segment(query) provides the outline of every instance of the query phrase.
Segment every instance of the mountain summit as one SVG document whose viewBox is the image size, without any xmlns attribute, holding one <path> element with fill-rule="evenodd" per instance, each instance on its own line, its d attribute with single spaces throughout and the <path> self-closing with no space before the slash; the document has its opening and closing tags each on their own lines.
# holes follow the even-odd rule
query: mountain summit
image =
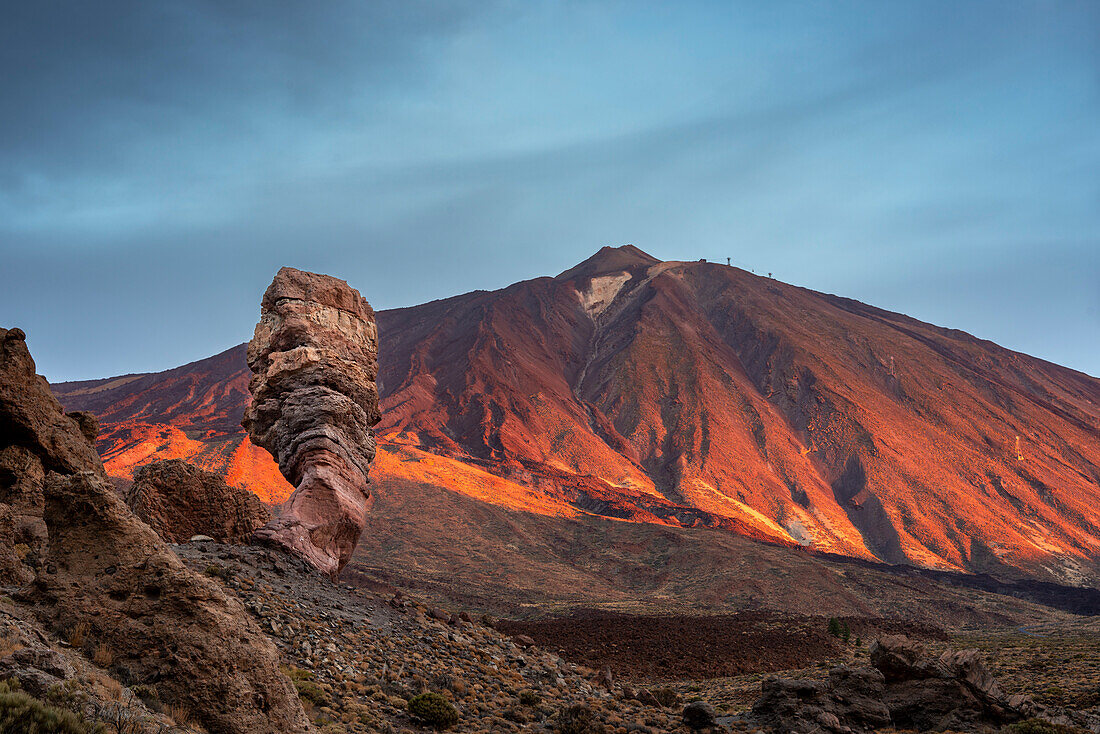
<svg viewBox="0 0 1100 734">
<path fill-rule="evenodd" d="M 617 272 L 632 272 L 639 269 L 644 269 L 659 263 L 658 259 L 632 245 L 625 245 L 618 247 L 604 246 L 596 254 L 575 266 L 556 276 L 558 280 L 572 280 L 580 278 L 590 278 Z"/>
<path fill-rule="evenodd" d="M 379 313 L 381 414 L 376 477 L 382 487 L 414 482 L 436 485 L 490 503 L 548 515 L 594 514 L 628 521 L 723 528 L 758 539 L 868 559 L 1083 583 L 1100 577 L 1100 381 L 956 331 L 710 262 L 661 262 L 633 246 L 606 249 L 558 276 Z M 289 492 L 271 463 L 231 425 L 245 406 L 243 352 L 235 350 L 165 373 L 53 386 L 67 409 L 93 409 L 105 423 L 100 446 L 109 470 L 122 477 L 154 457 L 188 457 L 275 501 Z"/>
</svg>

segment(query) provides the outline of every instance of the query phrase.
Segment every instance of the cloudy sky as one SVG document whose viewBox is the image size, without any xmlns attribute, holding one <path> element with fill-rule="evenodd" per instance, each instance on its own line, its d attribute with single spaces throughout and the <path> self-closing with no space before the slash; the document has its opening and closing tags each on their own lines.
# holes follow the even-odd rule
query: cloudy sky
<svg viewBox="0 0 1100 734">
<path fill-rule="evenodd" d="M 1041 1 L 786 2 L 486 1 L 241 2 L 182 0 L 89 3 L 37 1 L 5 4 L 0 36 L 0 325 L 25 329 L 42 373 L 54 381 L 166 369 L 249 339 L 263 289 L 283 264 L 343 276 L 381 310 L 560 272 L 607 244 L 632 243 L 662 259 L 725 259 L 799 285 L 853 297 L 1100 375 L 1100 3 Z"/>
</svg>

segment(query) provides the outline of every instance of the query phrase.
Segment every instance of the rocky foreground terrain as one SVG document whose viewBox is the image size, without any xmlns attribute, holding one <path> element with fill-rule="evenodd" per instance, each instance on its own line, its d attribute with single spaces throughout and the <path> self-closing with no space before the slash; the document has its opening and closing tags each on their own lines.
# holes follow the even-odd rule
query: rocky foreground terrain
<svg viewBox="0 0 1100 734">
<path fill-rule="evenodd" d="M 933 628 L 883 620 L 848 620 L 850 639 L 829 635 L 826 619 L 758 615 L 735 619 L 695 619 L 617 619 L 618 636 L 631 636 L 630 627 L 644 621 L 650 640 L 630 654 L 663 649 L 665 657 L 681 664 L 664 668 L 635 664 L 603 648 L 580 651 L 592 634 L 529 625 L 525 636 L 516 625 L 461 612 L 456 614 L 411 598 L 333 582 L 297 558 L 270 549 L 198 540 L 170 547 L 192 570 L 219 584 L 237 599 L 278 651 L 281 672 L 293 683 L 311 724 L 320 732 L 418 732 L 443 727 L 462 732 L 687 732 L 705 729 L 717 731 L 894 731 L 885 676 L 873 672 L 874 642 L 854 635 L 906 632 L 927 645 L 926 666 L 963 640 Z M 1061 620 L 1060 655 L 1040 648 L 1043 632 L 970 633 L 969 640 L 985 649 L 964 659 L 966 670 L 927 680 L 922 672 L 892 684 L 907 711 L 916 705 L 950 719 L 950 730 L 1070 732 L 1100 730 L 1100 638 Z M 12 677 L 59 709 L 77 711 L 85 721 L 105 723 L 108 731 L 159 732 L 222 731 L 202 724 L 193 710 L 161 701 L 155 687 L 134 682 L 108 655 L 70 633 L 54 633 L 40 625 L 24 604 L 7 597 L 0 608 L 6 655 L 0 659 L 0 675 Z M 736 668 L 710 667 L 717 626 L 727 628 L 722 658 Z M 1031 671 L 1042 660 L 1062 686 L 1035 687 Z M 1041 713 L 1067 729 L 1010 728 Z M 439 709 L 416 709 L 417 697 L 435 692 L 447 703 Z M 929 729 L 941 722 L 909 718 L 907 729 Z M 982 673 L 981 660 L 989 661 L 1001 684 Z M 1013 695 L 1036 692 L 1034 702 L 1021 698 L 1009 707 Z M 665 636 L 670 627 L 700 632 Z M 907 641 L 894 644 L 904 653 L 916 648 Z M 835 685 L 857 686 L 838 697 Z"/>
</svg>

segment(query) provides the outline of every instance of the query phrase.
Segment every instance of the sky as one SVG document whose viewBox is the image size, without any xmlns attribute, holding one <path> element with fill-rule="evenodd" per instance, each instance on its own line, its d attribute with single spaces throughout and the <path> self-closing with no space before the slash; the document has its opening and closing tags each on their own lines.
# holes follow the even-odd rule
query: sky
<svg viewBox="0 0 1100 734">
<path fill-rule="evenodd" d="M 562 272 L 606 245 L 632 244 L 664 260 L 723 260 L 796 284 L 869 302 L 1100 376 L 1100 3 L 1043 1 L 675 2 L 549 0 L 256 2 L 177 0 L 5 3 L 0 39 L 0 326 L 24 328 L 40 372 L 54 382 L 166 369 L 222 351 L 251 337 L 263 290 L 281 265 L 343 277 L 380 310 Z"/>
</svg>

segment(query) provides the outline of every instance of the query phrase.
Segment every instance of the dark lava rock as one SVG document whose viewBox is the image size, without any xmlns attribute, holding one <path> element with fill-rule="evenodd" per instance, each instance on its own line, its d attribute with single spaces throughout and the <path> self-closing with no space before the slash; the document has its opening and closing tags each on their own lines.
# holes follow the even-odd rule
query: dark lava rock
<svg viewBox="0 0 1100 734">
<path fill-rule="evenodd" d="M 703 701 L 695 701 L 687 705 L 683 712 L 683 720 L 685 725 L 694 730 L 699 730 L 715 726 L 716 722 L 716 711 L 712 705 Z"/>
<path fill-rule="evenodd" d="M 837 667 L 830 671 L 828 681 L 769 678 L 762 683 L 762 695 L 753 705 L 752 714 L 760 724 L 774 730 L 793 734 L 866 732 L 889 726 L 900 729 L 969 731 L 1035 717 L 1058 725 L 1067 723 L 1100 732 L 1100 717 L 1041 706 L 1025 696 L 1007 697 L 974 650 L 948 651 L 936 658 L 927 655 L 923 647 L 903 636 L 887 636 L 871 644 L 870 657 L 874 668 Z"/>
</svg>

